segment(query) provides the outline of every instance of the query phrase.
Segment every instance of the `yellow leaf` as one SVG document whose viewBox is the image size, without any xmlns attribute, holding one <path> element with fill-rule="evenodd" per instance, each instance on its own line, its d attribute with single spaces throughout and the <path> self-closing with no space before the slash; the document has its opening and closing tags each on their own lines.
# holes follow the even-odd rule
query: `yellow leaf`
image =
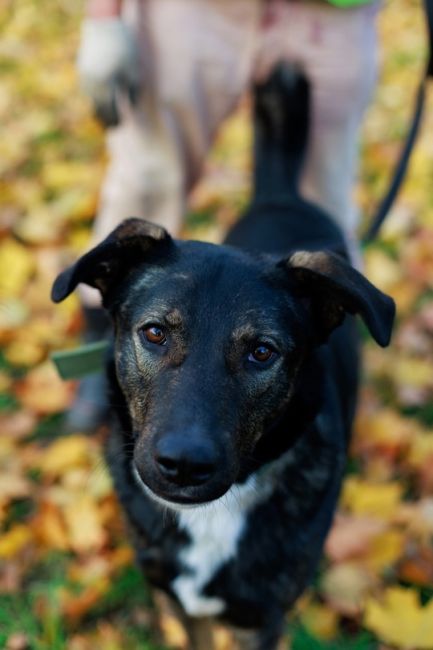
<svg viewBox="0 0 433 650">
<path fill-rule="evenodd" d="M 87 480 L 87 485 L 86 487 L 88 494 L 97 499 L 101 499 L 109 495 L 113 489 L 112 480 L 104 461 L 101 457 L 96 457 L 93 468 Z"/>
<path fill-rule="evenodd" d="M 333 608 L 344 615 L 349 616 L 355 616 L 359 614 L 365 599 L 374 583 L 374 579 L 365 567 L 358 563 L 352 562 L 348 562 L 333 566 L 324 573 L 321 580 L 321 592 Z"/>
<path fill-rule="evenodd" d="M 401 280 L 402 274 L 401 266 L 388 255 L 382 251 L 377 249 L 371 249 L 366 252 L 365 261 L 365 272 L 369 279 L 380 287 L 384 291 L 390 291 L 395 283 L 399 282 Z"/>
<path fill-rule="evenodd" d="M 398 587 L 386 589 L 382 603 L 371 597 L 366 603 L 365 620 L 366 627 L 376 633 L 382 640 L 399 648 L 422 650 L 431 650 L 433 646 L 433 601 L 423 608 L 420 604 L 418 594 L 415 590 L 405 589 Z"/>
<path fill-rule="evenodd" d="M 356 421 L 356 436 L 354 444 L 355 450 L 367 451 L 371 448 L 380 450 L 385 456 L 393 458 L 405 448 L 416 435 L 417 428 L 412 419 L 402 417 L 396 411 L 389 408 L 384 408 L 372 413 L 365 413 L 361 412 Z"/>
<path fill-rule="evenodd" d="M 371 515 L 381 519 L 389 520 L 395 512 L 401 499 L 403 491 L 403 486 L 396 482 L 392 482 L 384 484 L 376 484 L 367 482 L 357 477 L 349 477 L 346 481 L 343 490 L 341 505 L 353 513 L 359 515 Z"/>
<path fill-rule="evenodd" d="M 45 349 L 41 344 L 34 340 L 21 337 L 17 337 L 4 349 L 4 355 L 9 364 L 16 366 L 27 367 L 34 366 L 42 360 L 45 354 Z"/>
<path fill-rule="evenodd" d="M 395 381 L 399 384 L 416 388 L 422 388 L 426 386 L 431 386 L 433 381 L 432 365 L 430 360 L 419 358 L 405 356 L 401 355 L 395 359 L 392 365 L 392 375 Z"/>
<path fill-rule="evenodd" d="M 389 530 L 378 535 L 370 542 L 368 552 L 366 556 L 366 565 L 376 572 L 380 572 L 396 562 L 403 554 L 405 543 L 405 536 L 402 532 L 394 530 Z"/>
<path fill-rule="evenodd" d="M 395 283 L 392 287 L 392 296 L 396 303 L 397 308 L 397 312 L 400 316 L 406 316 L 413 307 L 414 303 L 419 297 L 421 293 L 421 287 L 416 283 L 405 278 L 404 278 L 399 282 Z"/>
<path fill-rule="evenodd" d="M 159 616 L 159 624 L 165 643 L 176 648 L 185 648 L 187 643 L 187 636 L 185 630 L 177 617 L 163 611 Z"/>
<path fill-rule="evenodd" d="M 0 296 L 5 297 L 17 297 L 25 286 L 29 279 L 34 269 L 34 262 L 29 251 L 25 247 L 11 239 L 7 239 L 0 244 Z"/>
<path fill-rule="evenodd" d="M 91 443 L 87 437 L 80 435 L 74 435 L 56 440 L 47 450 L 42 460 L 41 469 L 43 473 L 53 476 L 58 476 L 73 468 L 85 466 L 89 466 L 91 461 Z"/>
<path fill-rule="evenodd" d="M 12 386 L 13 383 L 11 377 L 6 373 L 8 372 L 0 371 L 0 392 L 6 392 L 10 390 Z M 0 418 L 1 420 L 1 415 Z"/>
<path fill-rule="evenodd" d="M 77 499 L 65 506 L 64 515 L 68 530 L 69 542 L 72 549 L 77 552 L 81 553 L 98 550 L 104 545 L 107 536 L 101 521 L 100 513 L 96 502 L 84 495 L 81 499 Z"/>
<path fill-rule="evenodd" d="M 336 637 L 338 625 L 338 613 L 326 606 L 312 603 L 303 611 L 300 618 L 307 629 L 317 638 L 323 640 L 330 640 Z"/>
<path fill-rule="evenodd" d="M 81 227 L 83 228 L 77 228 L 70 232 L 67 241 L 69 248 L 73 249 L 74 253 L 78 255 L 83 253 L 89 246 L 90 242 L 90 234 L 88 228 Z"/>
<path fill-rule="evenodd" d="M 0 541 L 0 558 L 10 558 L 19 553 L 32 539 L 32 534 L 29 527 L 19 524 L 17 524 L 6 533 L 2 534 Z"/>
<path fill-rule="evenodd" d="M 20 219 L 14 227 L 14 231 L 19 238 L 25 242 L 32 245 L 39 245 L 58 242 L 63 228 L 64 228 L 65 215 L 58 215 L 53 207 L 43 204 L 36 207 L 28 214 Z"/>
<path fill-rule="evenodd" d="M 408 456 L 408 460 L 410 464 L 416 467 L 420 466 L 428 459 L 433 456 L 433 432 L 419 432 L 413 441 Z"/>
<path fill-rule="evenodd" d="M 50 187 L 50 189 L 63 191 L 68 188 L 81 186 L 87 187 L 93 185 L 93 175 L 89 173 L 89 166 L 87 162 L 63 161 L 58 161 L 54 164 L 50 164 L 44 167 L 42 171 L 42 179 L 44 183 Z"/>
<path fill-rule="evenodd" d="M 23 476 L 17 473 L 7 472 L 0 472 L 0 502 L 6 502 L 12 499 L 24 498 L 30 496 L 31 489 L 29 481 Z"/>
</svg>

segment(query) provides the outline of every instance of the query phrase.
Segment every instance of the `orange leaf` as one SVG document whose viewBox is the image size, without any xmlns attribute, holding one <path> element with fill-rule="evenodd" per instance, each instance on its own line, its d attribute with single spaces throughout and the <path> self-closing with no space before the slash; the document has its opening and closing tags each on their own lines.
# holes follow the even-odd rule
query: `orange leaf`
<svg viewBox="0 0 433 650">
<path fill-rule="evenodd" d="M 386 526 L 385 522 L 367 517 L 344 515 L 338 515 L 331 530 L 326 542 L 326 552 L 329 558 L 335 562 L 339 562 L 367 554 L 372 540 L 380 533 L 384 531 Z"/>
<path fill-rule="evenodd" d="M 17 387 L 17 395 L 22 405 L 27 408 L 41 415 L 54 413 L 65 410 L 70 404 L 74 389 L 71 383 L 64 382 L 59 378 L 53 365 L 49 362 L 45 362 L 29 372 L 26 377 Z"/>
<path fill-rule="evenodd" d="M 69 623 L 76 624 L 100 601 L 109 588 L 109 581 L 105 578 L 100 578 L 97 582 L 86 588 L 82 592 L 77 595 L 64 591 L 61 595 L 61 608 Z"/>
<path fill-rule="evenodd" d="M 32 528 L 40 543 L 47 547 L 62 550 L 69 550 L 69 541 L 64 521 L 58 509 L 51 502 L 44 502 L 32 523 Z"/>
</svg>

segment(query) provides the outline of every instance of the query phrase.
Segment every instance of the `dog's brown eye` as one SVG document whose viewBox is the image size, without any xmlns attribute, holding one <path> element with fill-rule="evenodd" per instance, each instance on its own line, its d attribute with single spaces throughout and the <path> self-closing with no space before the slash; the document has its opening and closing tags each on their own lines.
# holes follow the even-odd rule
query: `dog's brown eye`
<svg viewBox="0 0 433 650">
<path fill-rule="evenodd" d="M 166 337 L 164 331 L 159 327 L 155 325 L 143 328 L 142 332 L 145 338 L 151 343 L 158 345 L 164 345 L 166 342 Z"/>
<path fill-rule="evenodd" d="M 258 363 L 264 363 L 270 360 L 274 355 L 274 351 L 265 345 L 258 345 L 249 356 L 249 360 Z"/>
</svg>

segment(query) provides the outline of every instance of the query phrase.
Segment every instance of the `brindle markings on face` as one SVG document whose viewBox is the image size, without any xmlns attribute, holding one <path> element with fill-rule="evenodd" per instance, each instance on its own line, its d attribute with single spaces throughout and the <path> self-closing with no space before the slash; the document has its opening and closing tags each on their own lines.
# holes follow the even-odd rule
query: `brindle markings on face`
<svg viewBox="0 0 433 650">
<path fill-rule="evenodd" d="M 232 333 L 231 337 L 235 345 L 238 346 L 247 343 L 256 344 L 260 342 L 266 342 L 267 340 L 280 349 L 280 344 L 281 332 L 277 331 L 272 319 L 272 310 L 268 310 L 264 315 L 253 309 L 245 311 L 242 318 L 244 322 L 236 326 Z M 291 352 L 294 347 L 294 342 L 286 337 L 284 341 L 284 346 L 287 350 L 287 352 Z M 257 324 L 253 324 L 253 320 L 248 321 L 249 317 L 256 320 L 258 319 Z M 279 310 L 275 310 L 277 315 Z"/>
<path fill-rule="evenodd" d="M 118 377 L 125 394 L 132 419 L 136 428 L 142 429 L 144 425 L 144 419 L 149 407 L 148 400 L 148 388 L 156 370 L 155 362 L 161 363 L 162 357 L 158 360 L 144 353 L 143 346 L 139 333 L 140 327 L 151 321 L 166 325 L 171 337 L 171 343 L 164 358 L 166 362 L 174 368 L 182 363 L 186 355 L 185 339 L 183 329 L 183 317 L 180 309 L 170 303 L 173 299 L 153 298 L 150 304 L 144 303 L 142 312 L 136 308 L 140 303 L 141 293 L 146 300 L 146 293 L 166 275 L 166 271 L 162 269 L 150 269 L 136 280 L 126 298 L 121 304 L 117 314 L 116 363 Z M 170 275 L 170 285 L 173 286 L 175 280 L 180 280 L 182 284 L 189 279 L 190 275 L 182 273 L 175 273 Z"/>
<path fill-rule="evenodd" d="M 253 322 L 247 322 L 237 326 L 233 332 L 234 349 L 237 347 L 241 349 L 247 344 L 255 345 L 261 340 L 268 341 L 275 346 L 277 351 L 281 354 L 265 374 L 260 372 L 250 377 L 250 388 L 246 394 L 265 405 L 271 399 L 276 396 L 276 392 L 280 392 L 277 402 L 277 407 L 268 412 L 267 419 L 271 421 L 278 419 L 281 413 L 286 407 L 293 393 L 294 387 L 293 379 L 296 375 L 301 361 L 291 357 L 290 368 L 292 379 L 289 383 L 277 380 L 282 367 L 285 362 L 284 358 L 286 354 L 290 355 L 295 350 L 295 342 L 287 336 L 283 337 L 282 330 L 278 328 L 278 320 L 279 310 L 274 310 L 276 316 L 272 319 L 272 308 L 263 314 L 254 309 L 244 313 L 244 317 L 251 318 Z M 241 443 L 241 452 L 248 453 L 261 437 L 268 423 L 263 418 L 263 408 L 254 408 L 248 407 L 247 417 L 242 419 L 245 427 L 244 433 Z M 276 385 L 280 386 L 280 391 L 276 390 Z"/>
<path fill-rule="evenodd" d="M 178 308 L 174 308 L 164 316 L 164 319 L 167 324 L 173 327 L 180 327 L 182 324 L 183 320 L 182 315 L 179 309 Z"/>
<path fill-rule="evenodd" d="M 285 375 L 277 382 L 278 370 L 282 369 L 283 356 L 289 348 L 285 324 L 282 320 L 281 305 L 255 299 L 255 285 L 250 286 L 250 275 L 246 279 L 246 291 L 240 285 L 233 293 L 231 278 L 223 284 L 224 291 L 213 292 L 221 271 L 218 267 L 218 272 L 206 277 L 206 283 L 201 282 L 201 275 L 174 274 L 160 269 L 146 277 L 138 277 L 134 282 L 124 315 L 122 326 L 125 343 L 132 354 L 125 355 L 123 383 L 126 387 L 129 406 L 136 427 L 143 435 L 143 445 L 152 415 L 152 380 L 163 367 L 180 365 L 194 344 L 191 337 L 196 326 L 200 326 L 201 336 L 208 331 L 208 341 L 212 344 L 212 356 L 215 360 L 224 355 L 229 368 L 236 374 L 241 370 L 249 344 L 253 345 L 263 337 L 280 342 L 282 357 L 266 372 L 249 372 L 247 377 L 242 371 L 239 385 L 244 396 L 238 415 L 237 424 L 231 428 L 238 439 L 239 453 L 250 454 L 255 443 L 263 433 L 265 425 L 274 420 L 288 401 L 288 393 L 292 390 L 291 381 Z M 143 349 L 143 344 L 138 335 L 139 326 L 147 323 L 154 319 L 162 325 L 167 324 L 170 337 L 166 350 L 162 354 L 153 355 L 150 349 Z M 188 305 L 197 298 L 200 305 L 199 319 L 187 315 Z M 208 377 L 210 371 L 207 365 L 211 360 L 206 354 L 201 361 Z M 176 383 L 176 375 L 172 375 L 172 385 Z M 273 401 L 278 401 L 277 409 Z"/>
</svg>

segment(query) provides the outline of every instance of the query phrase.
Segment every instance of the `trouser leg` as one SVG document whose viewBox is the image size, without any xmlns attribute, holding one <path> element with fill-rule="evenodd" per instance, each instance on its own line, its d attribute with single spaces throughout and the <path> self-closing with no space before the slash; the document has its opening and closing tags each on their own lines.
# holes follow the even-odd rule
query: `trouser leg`
<svg viewBox="0 0 433 650">
<path fill-rule="evenodd" d="M 125 19 L 136 33 L 141 49 L 143 76 L 143 92 L 138 106 L 132 107 L 124 100 L 121 125 L 110 131 L 107 138 L 110 162 L 102 189 L 100 206 L 94 226 L 93 243 L 97 243 L 127 216 L 139 216 L 163 226 L 173 235 L 177 235 L 181 229 L 187 194 L 200 176 L 204 160 L 219 125 L 233 109 L 249 82 L 261 8 L 259 0 L 125 0 Z M 99 299 L 93 290 L 84 287 L 82 298 L 86 304 L 96 305 Z"/>
</svg>

